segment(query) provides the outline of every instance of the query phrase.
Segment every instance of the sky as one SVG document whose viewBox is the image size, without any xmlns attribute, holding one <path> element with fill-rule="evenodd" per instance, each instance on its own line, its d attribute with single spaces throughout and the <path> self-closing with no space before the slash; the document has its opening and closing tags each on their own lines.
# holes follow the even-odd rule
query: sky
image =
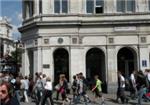
<svg viewBox="0 0 150 105">
<path fill-rule="evenodd" d="M 11 26 L 12 24 L 13 30 L 13 39 L 15 40 L 19 40 L 21 36 L 19 32 L 18 31 L 18 27 L 20 27 L 22 23 L 22 5 L 21 1 L 23 0 L 0 0 L 0 17 L 7 18 L 8 22 L 10 22 Z"/>
</svg>

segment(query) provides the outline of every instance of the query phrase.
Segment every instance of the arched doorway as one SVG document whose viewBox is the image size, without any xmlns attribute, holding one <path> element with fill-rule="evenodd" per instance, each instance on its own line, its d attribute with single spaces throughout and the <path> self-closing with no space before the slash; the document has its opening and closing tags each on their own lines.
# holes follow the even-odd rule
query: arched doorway
<svg viewBox="0 0 150 105">
<path fill-rule="evenodd" d="M 117 56 L 118 64 L 118 70 L 121 71 L 121 72 L 125 78 L 129 78 L 131 73 L 134 71 L 132 70 L 137 70 L 137 57 L 136 52 L 131 48 L 125 47 L 121 49 L 120 49 Z"/>
<path fill-rule="evenodd" d="M 65 74 L 66 77 L 69 82 L 69 55 L 67 50 L 63 48 L 60 48 L 55 50 L 53 55 L 54 59 L 54 83 L 58 83 L 59 79 L 59 75 L 61 74 Z"/>
<path fill-rule="evenodd" d="M 105 56 L 103 51 L 97 48 L 93 48 L 89 50 L 86 55 L 86 77 L 90 79 L 93 79 L 94 77 L 94 75 L 99 75 L 99 77 L 102 81 L 106 81 L 106 76 L 105 61 Z"/>
</svg>

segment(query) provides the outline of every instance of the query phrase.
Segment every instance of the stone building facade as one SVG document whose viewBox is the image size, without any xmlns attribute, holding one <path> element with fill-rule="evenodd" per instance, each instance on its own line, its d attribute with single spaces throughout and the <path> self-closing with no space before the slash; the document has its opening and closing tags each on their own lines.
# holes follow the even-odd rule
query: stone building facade
<svg viewBox="0 0 150 105">
<path fill-rule="evenodd" d="M 50 76 L 53 81 L 57 81 L 60 73 L 66 74 L 68 81 L 72 81 L 72 76 L 80 72 L 82 72 L 90 81 L 96 73 L 99 75 L 101 80 L 106 82 L 107 86 L 107 90 L 110 92 L 116 88 L 117 80 L 117 71 L 120 70 L 125 77 L 130 77 L 129 76 L 133 70 L 144 70 L 149 67 L 150 63 L 150 0 L 33 0 L 25 1 L 27 0 L 22 0 L 23 6 L 23 17 L 24 19 L 22 27 L 19 28 L 19 30 L 22 34 L 22 41 L 24 44 L 24 52 L 22 56 L 23 58 L 22 64 L 23 68 L 22 73 L 25 75 L 31 74 L 32 76 L 36 72 L 42 72 Z"/>
<path fill-rule="evenodd" d="M 11 24 L 7 21 L 8 20 L 4 18 L 0 18 L 0 59 L 6 55 L 4 54 L 10 54 L 10 52 L 14 50 L 13 45 L 12 32 L 12 28 Z"/>
</svg>

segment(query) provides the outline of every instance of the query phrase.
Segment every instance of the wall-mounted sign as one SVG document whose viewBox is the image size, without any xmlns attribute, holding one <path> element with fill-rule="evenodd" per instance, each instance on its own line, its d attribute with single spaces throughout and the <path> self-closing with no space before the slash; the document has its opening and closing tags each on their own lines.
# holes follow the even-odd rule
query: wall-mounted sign
<svg viewBox="0 0 150 105">
<path fill-rule="evenodd" d="M 47 69 L 51 67 L 50 66 L 49 64 L 43 64 L 43 68 Z"/>
<path fill-rule="evenodd" d="M 146 60 L 142 60 L 142 67 L 147 67 L 147 61 Z"/>
<path fill-rule="evenodd" d="M 125 31 L 136 31 L 136 27 L 134 26 L 126 26 L 122 27 L 114 27 L 114 31 L 118 32 Z"/>
</svg>

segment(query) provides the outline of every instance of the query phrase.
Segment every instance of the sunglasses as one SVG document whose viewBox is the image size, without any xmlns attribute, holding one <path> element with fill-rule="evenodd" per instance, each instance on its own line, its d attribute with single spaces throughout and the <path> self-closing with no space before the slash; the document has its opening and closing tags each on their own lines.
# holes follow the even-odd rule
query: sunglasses
<svg viewBox="0 0 150 105">
<path fill-rule="evenodd" d="M 8 92 L 6 90 L 2 90 L 0 91 L 2 94 L 6 94 Z"/>
</svg>

